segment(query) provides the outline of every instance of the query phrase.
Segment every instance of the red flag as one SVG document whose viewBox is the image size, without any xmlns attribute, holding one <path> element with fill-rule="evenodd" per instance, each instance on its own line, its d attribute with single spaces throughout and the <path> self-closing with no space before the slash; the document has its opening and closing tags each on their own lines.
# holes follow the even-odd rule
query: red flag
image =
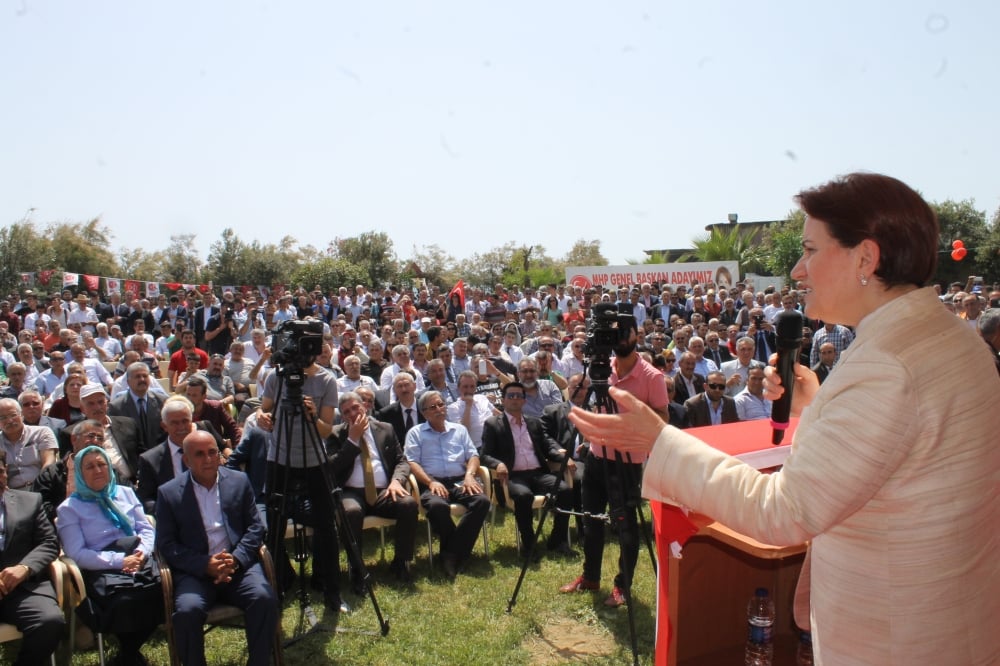
<svg viewBox="0 0 1000 666">
<path fill-rule="evenodd" d="M 124 284 L 124 288 L 127 295 L 127 303 L 131 304 L 131 300 L 138 298 L 141 286 L 141 283 L 137 280 L 127 279 Z"/>
<path fill-rule="evenodd" d="M 452 295 L 457 293 L 460 299 L 460 303 L 463 313 L 465 306 L 465 301 L 463 280 L 460 279 L 449 293 L 447 300 L 450 306 Z"/>
<path fill-rule="evenodd" d="M 48 286 L 49 283 L 54 272 L 52 269 L 47 269 L 39 272 L 39 282 L 43 285 Z"/>
<path fill-rule="evenodd" d="M 97 291 L 99 287 L 99 276 L 93 275 L 86 275 L 86 274 L 82 276 L 84 284 L 84 288 L 89 291 Z"/>
</svg>

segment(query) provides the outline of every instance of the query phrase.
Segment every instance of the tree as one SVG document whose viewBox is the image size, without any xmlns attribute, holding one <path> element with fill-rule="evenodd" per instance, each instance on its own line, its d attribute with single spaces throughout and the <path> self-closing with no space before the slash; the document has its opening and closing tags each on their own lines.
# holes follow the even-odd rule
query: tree
<svg viewBox="0 0 1000 666">
<path fill-rule="evenodd" d="M 133 249 L 123 248 L 118 252 L 118 261 L 119 267 L 116 275 L 124 276 L 144 281 L 167 281 L 163 275 L 164 256 L 162 251 L 157 251 L 150 253 L 140 248 Z"/>
<path fill-rule="evenodd" d="M 982 241 L 977 260 L 977 274 L 983 276 L 990 283 L 1000 282 L 1000 207 L 994 213 L 988 226 L 986 238 Z"/>
<path fill-rule="evenodd" d="M 784 277 L 787 282 L 791 283 L 790 274 L 802 253 L 801 243 L 805 214 L 801 209 L 794 209 L 789 212 L 787 219 L 779 224 L 771 225 L 765 229 L 761 243 L 762 248 L 766 248 L 764 255 L 764 265 L 771 275 Z"/>
<path fill-rule="evenodd" d="M 537 286 L 555 281 L 561 281 L 558 271 L 553 269 L 553 261 L 546 253 L 545 248 L 540 245 L 530 245 L 513 246 L 513 243 L 509 243 L 513 248 L 508 264 L 502 273 L 501 281 L 509 285 Z M 556 276 L 554 281 L 552 275 Z"/>
<path fill-rule="evenodd" d="M 948 200 L 930 203 L 938 218 L 940 231 L 938 263 L 933 282 L 946 284 L 957 281 L 964 285 L 969 275 L 978 275 L 983 265 L 989 266 L 992 258 L 989 254 L 989 229 L 986 222 L 986 213 L 976 209 L 974 203 L 970 198 L 959 202 Z M 964 260 L 956 261 L 951 258 L 953 240 L 961 240 L 968 251 Z"/>
<path fill-rule="evenodd" d="M 334 255 L 356 265 L 365 271 L 368 279 L 361 281 L 371 288 L 380 288 L 390 282 L 399 272 L 391 238 L 384 232 L 367 231 L 355 237 L 343 238 L 336 238 L 331 245 Z"/>
<path fill-rule="evenodd" d="M 601 240 L 590 240 L 578 239 L 564 257 L 561 262 L 561 268 L 564 269 L 569 266 L 603 266 L 608 265 L 608 261 L 603 255 L 601 251 Z"/>
<path fill-rule="evenodd" d="M 728 226 L 724 230 L 719 227 L 713 227 L 709 234 L 693 241 L 694 251 L 679 258 L 680 262 L 687 261 L 692 257 L 699 261 L 705 262 L 714 261 L 738 261 L 740 274 L 744 275 L 749 272 L 758 272 L 762 266 L 763 253 L 761 247 L 752 243 L 739 225 L 734 224 Z"/>
<path fill-rule="evenodd" d="M 428 282 L 426 283 L 450 288 L 461 276 L 457 270 L 457 264 L 453 256 L 449 254 L 436 244 L 423 246 L 422 250 L 414 246 L 409 260 L 404 263 L 408 268 L 412 266 L 419 269 L 419 276 L 424 278 Z"/>
<path fill-rule="evenodd" d="M 292 275 L 292 284 L 304 286 L 309 289 L 317 284 L 325 294 L 342 286 L 363 283 L 368 277 L 366 273 L 362 268 L 343 259 L 331 257 L 326 257 L 314 262 L 303 263 Z"/>
<path fill-rule="evenodd" d="M 0 229 L 0 289 L 4 295 L 18 290 L 21 284 L 20 273 L 34 271 L 52 265 L 51 243 L 38 233 L 33 223 L 29 221 L 22 221 Z"/>
<path fill-rule="evenodd" d="M 244 253 L 245 258 L 244 271 L 241 275 L 241 279 L 236 284 L 265 285 L 269 286 L 277 284 L 290 285 L 294 276 L 300 265 L 300 254 L 297 248 L 297 242 L 292 236 L 284 236 L 278 245 L 272 244 L 263 245 L 259 241 L 255 240 L 249 245 Z"/>
<path fill-rule="evenodd" d="M 503 281 L 506 272 L 512 264 L 516 248 L 514 241 L 508 241 L 505 245 L 493 248 L 483 253 L 475 253 L 460 263 L 460 272 L 470 285 L 491 289 L 499 282 Z"/>
<path fill-rule="evenodd" d="M 232 228 L 228 227 L 222 231 L 220 239 L 212 243 L 205 268 L 205 278 L 216 283 L 226 285 L 236 285 L 241 284 L 246 274 L 244 265 L 245 261 L 246 244 L 240 239 Z"/>
<path fill-rule="evenodd" d="M 178 235 L 171 235 L 169 245 L 163 252 L 162 280 L 166 282 L 197 283 L 201 281 L 201 275 L 202 263 L 194 246 L 195 234 L 182 234 Z"/>
<path fill-rule="evenodd" d="M 100 218 L 95 218 L 86 223 L 56 223 L 48 225 L 47 234 L 51 243 L 52 261 L 50 265 L 53 269 L 85 274 L 110 275 L 117 270 L 118 263 L 110 247 L 111 232 L 108 228 L 100 224 Z"/>
</svg>

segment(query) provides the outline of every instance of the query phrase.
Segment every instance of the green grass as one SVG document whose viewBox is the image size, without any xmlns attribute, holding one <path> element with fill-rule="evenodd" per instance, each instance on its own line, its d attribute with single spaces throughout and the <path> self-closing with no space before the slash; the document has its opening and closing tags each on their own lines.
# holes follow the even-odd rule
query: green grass
<svg viewBox="0 0 1000 666">
<path fill-rule="evenodd" d="M 311 594 L 312 605 L 321 620 L 318 629 L 284 651 L 288 666 L 338 664 L 351 665 L 374 664 L 420 666 L 479 664 L 532 664 L 524 643 L 552 619 L 570 619 L 589 626 L 604 636 L 613 649 L 609 657 L 566 656 L 568 662 L 587 664 L 627 664 L 632 662 L 626 608 L 609 609 L 602 606 L 617 568 L 618 546 L 613 538 L 607 539 L 601 591 L 559 595 L 557 588 L 582 573 L 582 554 L 577 558 L 547 557 L 529 568 L 512 613 L 505 612 L 520 570 L 520 561 L 516 556 L 513 514 L 498 510 L 495 528 L 490 533 L 491 559 L 484 559 L 481 536 L 464 572 L 452 583 L 438 571 L 430 573 L 427 557 L 426 526 L 422 519 L 418 525 L 414 586 L 400 586 L 394 580 L 387 565 L 392 556 L 392 529 L 387 532 L 386 562 L 381 559 L 377 533 L 370 529 L 364 536 L 364 559 L 376 581 L 376 596 L 383 615 L 389 619 L 390 631 L 383 638 L 370 599 L 344 594 L 355 611 L 341 618 L 335 634 L 318 594 Z M 654 644 L 655 583 L 648 553 L 643 544 L 633 590 L 640 662 L 652 665 Z M 241 628 L 215 628 L 205 639 L 209 664 L 226 665 L 245 663 L 245 639 Z M 151 664 L 168 665 L 167 649 L 162 631 L 158 631 L 143 651 Z M 294 633 L 300 613 L 293 589 L 284 603 L 283 624 L 286 639 Z M 96 649 L 75 654 L 71 663 L 78 666 L 99 664 Z M 11 663 L 15 654 L 12 647 L 0 647 L 0 663 Z M 574 549 L 581 549 L 574 529 Z"/>
</svg>

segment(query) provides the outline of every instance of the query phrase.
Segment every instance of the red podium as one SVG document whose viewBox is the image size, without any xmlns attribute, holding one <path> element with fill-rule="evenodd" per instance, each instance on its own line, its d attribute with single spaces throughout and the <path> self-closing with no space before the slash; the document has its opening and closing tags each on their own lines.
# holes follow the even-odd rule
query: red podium
<svg viewBox="0 0 1000 666">
<path fill-rule="evenodd" d="M 792 598 L 806 546 L 779 547 L 763 544 L 735 532 L 706 516 L 694 514 L 685 517 L 677 507 L 651 501 L 658 553 L 656 664 L 660 666 L 704 666 L 741 662 L 745 638 L 746 603 L 756 587 L 768 587 L 772 592 L 777 608 L 775 664 L 794 663 L 796 632 L 792 618 Z M 772 429 L 768 420 L 760 420 L 693 429 L 686 431 L 716 448 L 735 456 L 758 469 L 768 469 L 782 464 L 787 456 L 797 420 L 792 419 L 781 446 L 771 445 Z M 683 547 L 679 558 L 671 553 L 671 542 Z"/>
</svg>

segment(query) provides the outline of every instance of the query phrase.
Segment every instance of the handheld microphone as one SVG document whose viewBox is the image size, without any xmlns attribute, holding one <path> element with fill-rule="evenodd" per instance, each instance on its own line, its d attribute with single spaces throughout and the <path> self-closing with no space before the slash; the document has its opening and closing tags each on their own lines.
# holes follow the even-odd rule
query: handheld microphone
<svg viewBox="0 0 1000 666">
<path fill-rule="evenodd" d="M 782 441 L 784 433 L 788 426 L 795 377 L 793 367 L 798 356 L 803 336 L 804 318 L 800 312 L 794 309 L 781 311 L 775 318 L 777 357 L 776 370 L 781 380 L 784 391 L 781 397 L 772 403 L 771 425 L 773 429 L 772 436 L 772 445 L 779 445 Z"/>
</svg>

